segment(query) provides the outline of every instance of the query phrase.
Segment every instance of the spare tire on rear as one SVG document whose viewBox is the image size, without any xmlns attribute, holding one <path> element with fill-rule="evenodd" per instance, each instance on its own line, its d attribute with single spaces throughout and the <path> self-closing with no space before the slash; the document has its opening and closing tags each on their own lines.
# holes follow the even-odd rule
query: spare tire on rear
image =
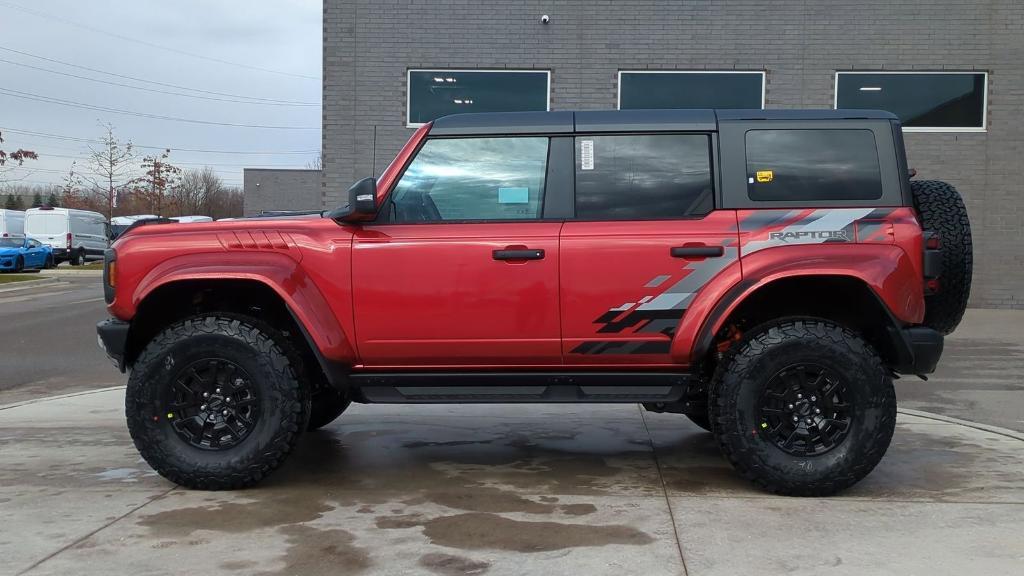
<svg viewBox="0 0 1024 576">
<path fill-rule="evenodd" d="M 913 200 L 923 231 L 938 232 L 942 257 L 942 269 L 938 281 L 938 292 L 925 297 L 926 311 L 923 324 L 945 334 L 951 334 L 962 319 L 969 298 L 972 279 L 973 251 L 971 229 L 967 211 L 961 196 L 953 186 L 944 181 L 910 181 Z"/>
</svg>

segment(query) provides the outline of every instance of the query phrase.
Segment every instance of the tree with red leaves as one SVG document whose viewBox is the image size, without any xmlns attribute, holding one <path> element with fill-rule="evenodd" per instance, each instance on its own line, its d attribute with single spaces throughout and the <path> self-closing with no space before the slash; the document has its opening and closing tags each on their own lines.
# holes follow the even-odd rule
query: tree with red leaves
<svg viewBox="0 0 1024 576">
<path fill-rule="evenodd" d="M 182 170 L 168 162 L 171 149 L 166 149 L 162 154 L 144 157 L 141 167 L 144 171 L 144 175 L 133 181 L 135 193 L 148 202 L 152 213 L 162 217 L 165 204 L 173 204 L 175 199 L 167 193 L 177 184 Z"/>
<path fill-rule="evenodd" d="M 0 168 L 4 167 L 9 162 L 18 166 L 23 165 L 26 160 L 33 160 L 38 159 L 37 153 L 31 150 L 19 149 L 9 153 L 0 148 Z M 0 132 L 0 145 L 4 142 L 2 135 Z"/>
</svg>

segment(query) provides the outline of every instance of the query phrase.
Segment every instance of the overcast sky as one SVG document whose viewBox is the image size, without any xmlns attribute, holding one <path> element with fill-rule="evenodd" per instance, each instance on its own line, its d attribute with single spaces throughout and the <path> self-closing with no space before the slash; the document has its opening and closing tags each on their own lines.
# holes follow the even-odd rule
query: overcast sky
<svg viewBox="0 0 1024 576">
<path fill-rule="evenodd" d="M 84 157 L 88 151 L 86 143 L 16 133 L 11 129 L 93 140 L 103 133 L 97 122 L 112 122 L 118 135 L 137 144 L 172 148 L 171 159 L 185 169 L 211 164 L 228 184 L 241 186 L 242 166 L 301 167 L 314 159 L 320 147 L 322 0 L 0 0 L 0 126 L 7 150 L 21 148 L 36 150 L 41 157 L 15 173 L 32 183 L 59 182 L 74 157 Z M 219 123 L 308 128 L 290 129 L 235 127 L 150 118 L 31 100 L 39 97 L 160 116 Z M 228 102 L 143 91 L 60 75 L 55 72 L 159 90 L 234 101 Z M 265 155 L 187 152 L 183 148 L 211 150 L 277 152 Z M 255 104 L 257 99 L 315 104 L 311 106 Z M 160 82 L 189 89 L 144 83 L 100 72 Z M 196 93 L 193 88 L 222 94 Z M 139 149 L 140 156 L 157 150 Z M 300 154 L 281 154 L 285 151 L 305 151 Z M 217 62 L 181 52 L 228 62 Z M 91 67 L 94 71 L 64 65 Z"/>
</svg>

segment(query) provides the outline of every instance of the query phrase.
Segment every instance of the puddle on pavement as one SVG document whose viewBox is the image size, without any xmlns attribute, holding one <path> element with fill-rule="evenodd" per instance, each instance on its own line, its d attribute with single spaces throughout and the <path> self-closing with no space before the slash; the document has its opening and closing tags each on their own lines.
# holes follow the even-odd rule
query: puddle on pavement
<svg viewBox="0 0 1024 576">
<path fill-rule="evenodd" d="M 441 576 L 473 576 L 485 573 L 491 566 L 489 562 L 473 560 L 469 558 L 447 554 L 437 553 L 429 553 L 419 557 L 419 565 Z"/>
<path fill-rule="evenodd" d="M 355 536 L 346 530 L 338 529 L 323 529 L 306 525 L 295 525 L 282 528 L 281 532 L 286 536 L 288 547 L 283 557 L 277 560 L 284 562 L 284 566 L 279 570 L 264 572 L 253 572 L 250 566 L 244 569 L 244 574 L 255 574 L 259 576 L 287 576 L 291 575 L 314 576 L 335 576 L 339 574 L 355 574 L 365 571 L 371 564 L 369 552 L 364 548 L 354 544 Z"/>
</svg>

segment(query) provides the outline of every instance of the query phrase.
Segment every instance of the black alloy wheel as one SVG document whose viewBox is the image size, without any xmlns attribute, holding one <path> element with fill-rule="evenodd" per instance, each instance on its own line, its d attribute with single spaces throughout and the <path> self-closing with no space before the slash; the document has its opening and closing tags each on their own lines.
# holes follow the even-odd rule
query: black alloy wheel
<svg viewBox="0 0 1024 576">
<path fill-rule="evenodd" d="M 817 456 L 825 453 L 842 443 L 850 429 L 853 416 L 853 408 L 846 398 L 846 385 L 839 375 L 818 364 L 798 364 L 786 367 L 770 379 L 760 400 L 761 435 L 768 438 L 786 453 L 798 456 Z"/>
<path fill-rule="evenodd" d="M 199 360 L 186 367 L 167 392 L 166 403 L 168 420 L 178 436 L 193 446 L 207 450 L 221 450 L 233 447 L 246 438 L 258 422 L 260 414 L 259 398 L 250 378 L 241 367 L 227 359 L 216 358 Z"/>
</svg>

